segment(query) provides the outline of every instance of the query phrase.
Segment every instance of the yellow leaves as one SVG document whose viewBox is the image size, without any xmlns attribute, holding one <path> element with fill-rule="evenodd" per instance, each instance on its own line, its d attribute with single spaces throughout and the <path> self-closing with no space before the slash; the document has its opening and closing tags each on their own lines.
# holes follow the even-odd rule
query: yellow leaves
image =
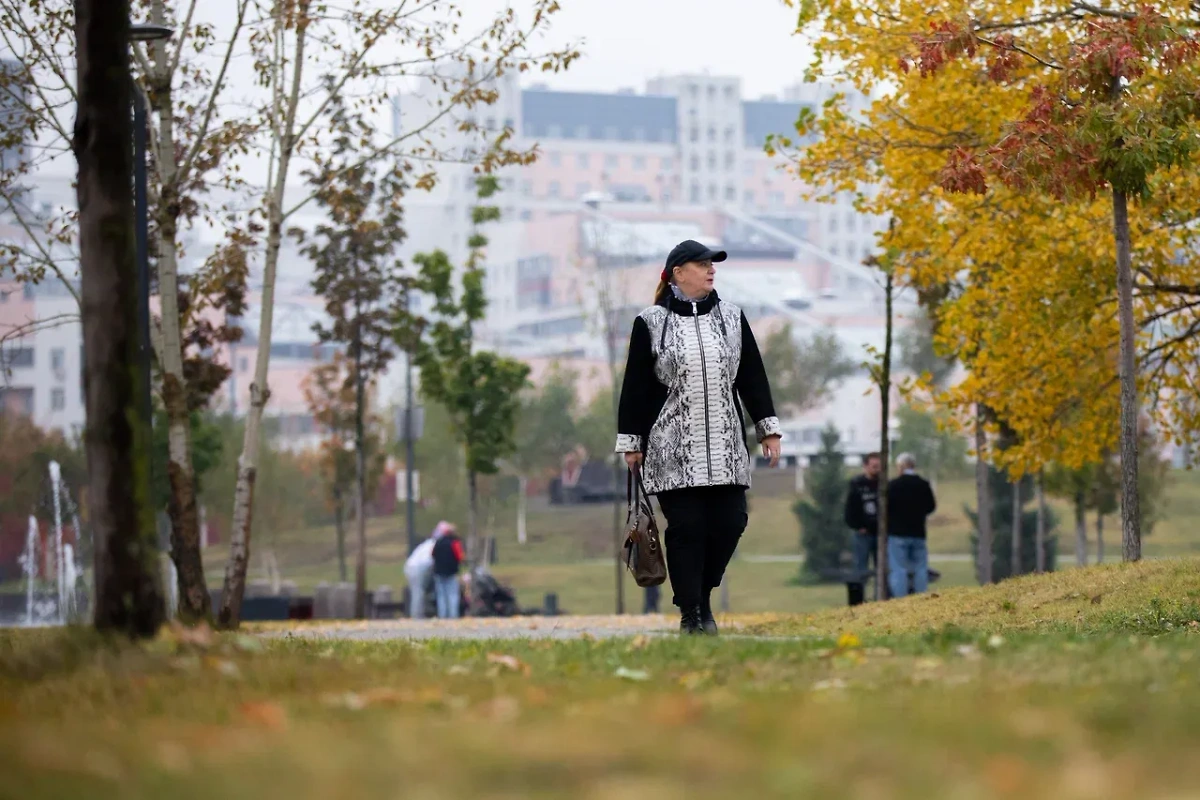
<svg viewBox="0 0 1200 800">
<path fill-rule="evenodd" d="M 856 635 L 850 632 L 844 632 L 839 637 L 837 641 L 837 650 L 842 651 L 861 648 L 861 641 Z"/>
</svg>

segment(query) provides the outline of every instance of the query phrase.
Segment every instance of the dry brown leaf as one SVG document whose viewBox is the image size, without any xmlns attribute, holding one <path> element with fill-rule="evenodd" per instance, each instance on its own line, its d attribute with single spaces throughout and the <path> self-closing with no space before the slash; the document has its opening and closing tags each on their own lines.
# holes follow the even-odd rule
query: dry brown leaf
<svg viewBox="0 0 1200 800">
<path fill-rule="evenodd" d="M 239 712 L 245 720 L 253 724 L 271 730 L 284 730 L 287 726 L 288 719 L 286 710 L 277 703 L 266 701 L 268 702 L 247 702 L 239 705 Z"/>
<path fill-rule="evenodd" d="M 515 657 L 510 655 L 492 652 L 488 654 L 486 658 L 487 662 L 527 676 L 531 673 L 529 666 Z"/>
</svg>

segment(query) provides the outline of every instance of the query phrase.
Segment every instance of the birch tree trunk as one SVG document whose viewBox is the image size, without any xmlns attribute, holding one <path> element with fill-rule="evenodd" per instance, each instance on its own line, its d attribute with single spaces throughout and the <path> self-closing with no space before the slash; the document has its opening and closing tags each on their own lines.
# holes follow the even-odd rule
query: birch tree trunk
<svg viewBox="0 0 1200 800">
<path fill-rule="evenodd" d="M 264 262 L 255 370 L 246 420 L 242 452 L 239 458 L 230 537 L 230 553 L 227 563 L 218 622 L 221 627 L 236 628 L 240 622 L 240 611 L 245 587 L 251 532 L 254 490 L 257 472 L 263 414 L 269 397 L 268 374 L 272 337 L 275 288 L 284 217 L 283 203 L 292 155 L 294 151 L 296 115 L 301 92 L 308 18 L 309 0 L 299 0 L 297 9 L 286 3 L 276 1 L 274 33 L 279 43 L 275 65 L 275 98 L 273 106 L 272 179 L 268 185 L 267 212 L 267 243 Z M 296 17 L 295 46 L 291 60 L 291 81 L 285 97 L 282 90 L 286 67 L 281 45 L 292 14 Z"/>
<path fill-rule="evenodd" d="M 158 127 L 156 164 L 159 175 L 159 197 L 155 207 L 158 240 L 156 257 L 161 317 L 159 352 L 162 377 L 161 393 L 168 426 L 168 447 L 167 476 L 170 487 L 168 509 L 171 526 L 171 556 L 176 568 L 178 587 L 178 614 L 185 620 L 198 620 L 210 617 L 211 609 L 201 558 L 186 385 L 183 370 L 181 321 L 178 303 L 179 282 L 178 265 L 178 218 L 180 213 L 175 116 L 169 53 L 164 46 L 151 45 L 153 64 L 149 77 L 150 95 L 157 115 Z M 149 14 L 154 24 L 165 25 L 167 21 L 163 0 L 154 0 Z"/>
<path fill-rule="evenodd" d="M 166 612 L 159 583 L 157 540 L 149 486 L 150 436 L 137 407 L 144 388 L 138 362 L 137 297 L 129 288 L 136 284 L 132 183 L 131 80 L 129 65 L 129 0 L 75 0 L 77 110 L 74 131 L 74 149 L 78 165 L 77 190 L 82 286 L 81 297 L 86 371 L 85 384 L 88 424 L 86 438 L 92 523 L 95 534 L 95 627 L 141 637 L 154 636 Z"/>
</svg>

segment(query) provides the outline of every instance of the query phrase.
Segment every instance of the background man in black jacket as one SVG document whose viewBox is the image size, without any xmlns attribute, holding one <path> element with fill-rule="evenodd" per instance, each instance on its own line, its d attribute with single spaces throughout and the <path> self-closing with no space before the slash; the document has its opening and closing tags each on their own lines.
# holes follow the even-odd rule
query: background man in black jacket
<svg viewBox="0 0 1200 800">
<path fill-rule="evenodd" d="M 901 475 L 889 482 L 887 489 L 888 509 L 888 584 L 891 598 L 909 595 L 910 581 L 914 593 L 924 593 L 928 587 L 928 553 L 926 543 L 926 519 L 936 508 L 936 502 L 930 483 L 916 474 L 916 458 L 905 452 L 896 460 Z"/>
<path fill-rule="evenodd" d="M 880 453 L 873 452 L 863 456 L 863 473 L 850 480 L 844 514 L 845 523 L 854 533 L 855 572 L 863 578 L 859 584 L 859 596 L 861 600 L 861 584 L 874 566 L 877 550 L 879 477 L 881 470 Z"/>
</svg>

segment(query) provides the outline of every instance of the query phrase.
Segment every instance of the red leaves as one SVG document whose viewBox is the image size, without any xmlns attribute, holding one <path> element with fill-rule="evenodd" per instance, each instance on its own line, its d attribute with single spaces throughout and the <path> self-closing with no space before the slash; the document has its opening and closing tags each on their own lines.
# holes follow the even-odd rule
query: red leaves
<svg viewBox="0 0 1200 800">
<path fill-rule="evenodd" d="M 992 57 L 989 61 L 987 73 L 990 80 L 999 83 L 1008 82 L 1021 62 L 1020 55 L 1015 47 L 1015 38 L 1010 34 L 1005 34 L 996 38 L 993 44 L 995 49 Z"/>
<path fill-rule="evenodd" d="M 986 192 L 987 186 L 985 171 L 974 152 L 958 146 L 951 154 L 945 166 L 939 176 L 939 183 L 946 191 L 954 193 L 967 193 L 982 194 Z"/>
<path fill-rule="evenodd" d="M 970 57 L 976 55 L 977 41 L 972 22 L 968 20 L 956 21 L 943 20 L 930 23 L 931 34 L 913 37 L 917 47 L 916 62 L 923 78 L 935 73 L 949 61 L 964 53 Z M 903 70 L 907 72 L 909 68 L 907 61 L 902 58 L 901 64 Z"/>
</svg>

